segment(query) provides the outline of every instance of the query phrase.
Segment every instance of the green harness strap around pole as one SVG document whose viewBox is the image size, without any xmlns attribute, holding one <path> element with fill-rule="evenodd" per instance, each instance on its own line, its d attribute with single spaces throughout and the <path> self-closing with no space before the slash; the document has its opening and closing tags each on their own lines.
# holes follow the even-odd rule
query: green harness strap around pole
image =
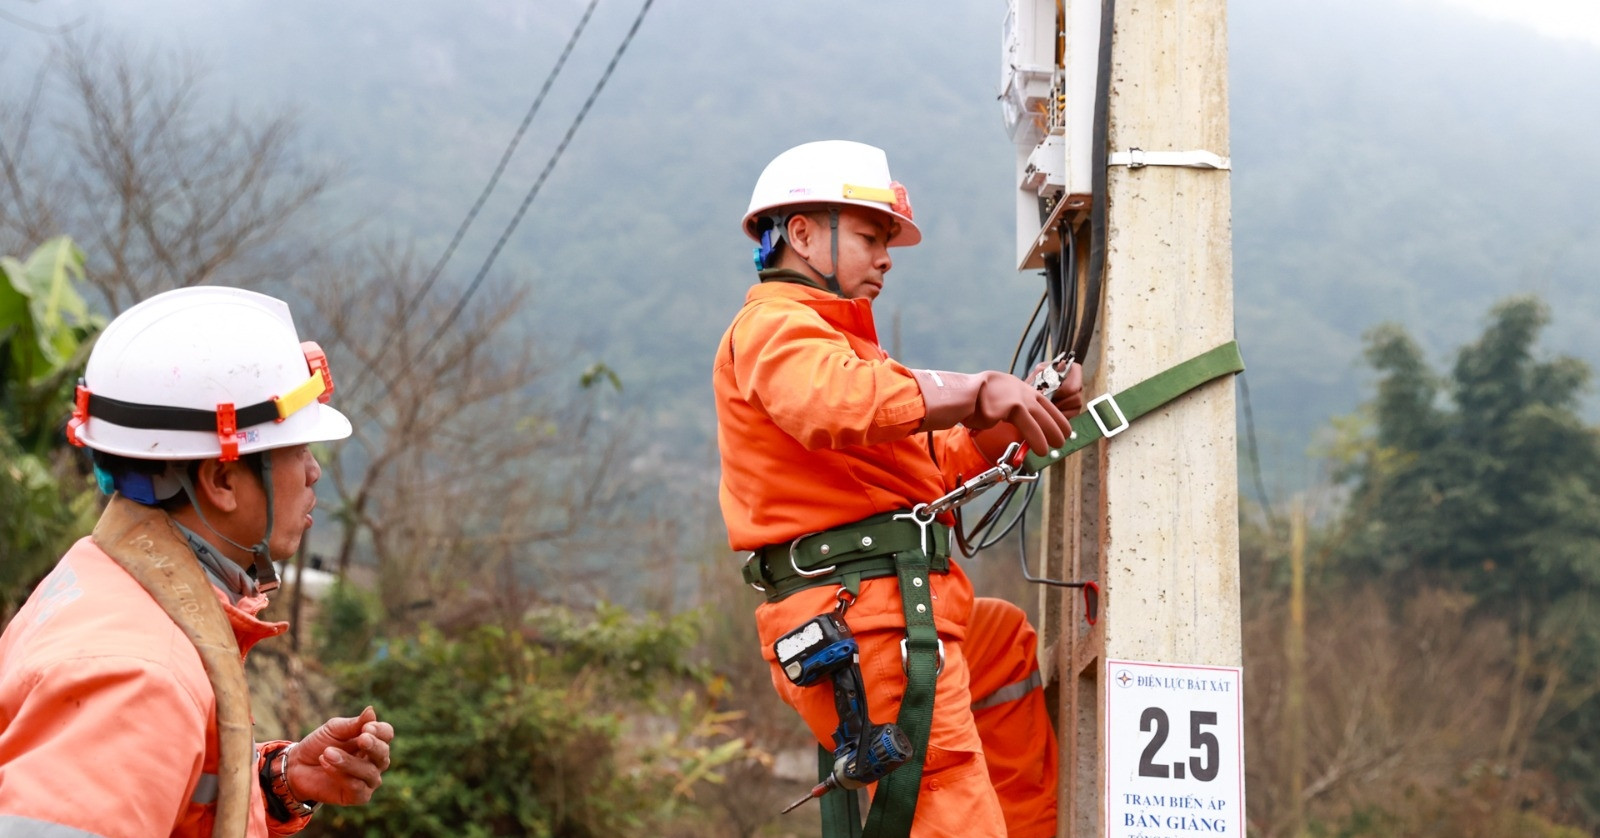
<svg viewBox="0 0 1600 838">
<path fill-rule="evenodd" d="M 1060 448 L 1046 454 L 1028 453 L 1021 470 L 1025 472 L 1039 472 L 1100 439 L 1112 437 L 1123 431 L 1135 420 L 1205 383 L 1225 375 L 1242 372 L 1244 365 L 1237 341 L 1230 342 L 1181 363 L 1114 395 L 1103 395 L 1090 401 L 1083 412 L 1071 420 L 1075 436 Z"/>
<path fill-rule="evenodd" d="M 939 642 L 933 620 L 928 576 L 930 559 L 918 549 L 894 554 L 907 630 L 905 650 L 906 689 L 897 722 L 913 745 L 913 759 L 880 781 L 863 830 L 854 791 L 830 793 L 822 798 L 822 822 L 824 838 L 905 838 L 909 836 L 919 792 L 933 712 L 936 679 L 941 666 Z M 1101 439 L 1116 436 L 1137 419 L 1200 386 L 1222 376 L 1243 371 L 1244 365 L 1237 341 L 1231 341 L 1113 395 L 1103 395 L 1088 402 L 1083 413 L 1071 420 L 1075 435 L 1064 446 L 1044 455 L 1028 454 L 1020 471 L 1038 472 Z M 824 748 L 819 751 L 819 774 L 825 778 L 832 767 L 832 755 Z"/>
</svg>

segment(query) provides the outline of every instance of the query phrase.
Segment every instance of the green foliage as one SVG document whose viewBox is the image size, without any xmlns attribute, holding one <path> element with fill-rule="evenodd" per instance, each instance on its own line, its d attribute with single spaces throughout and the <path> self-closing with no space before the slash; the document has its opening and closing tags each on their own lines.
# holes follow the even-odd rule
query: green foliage
<svg viewBox="0 0 1600 838">
<path fill-rule="evenodd" d="M 1368 406 L 1372 435 L 1342 448 L 1350 455 L 1346 476 L 1356 485 L 1346 517 L 1351 537 L 1339 555 L 1345 570 L 1386 576 L 1397 598 L 1412 588 L 1404 583 L 1424 576 L 1474 595 L 1479 614 L 1508 617 L 1521 648 L 1508 675 L 1529 706 L 1505 723 L 1521 744 L 1506 755 L 1527 753 L 1533 762 L 1570 784 L 1574 808 L 1587 809 L 1591 825 L 1600 824 L 1600 694 L 1600 611 L 1591 598 L 1600 576 L 1600 435 L 1576 413 L 1591 371 L 1573 358 L 1536 359 L 1535 345 L 1550 316 L 1547 307 L 1533 298 L 1514 298 L 1494 307 L 1482 337 L 1462 348 L 1448 377 L 1431 371 L 1416 343 L 1400 327 L 1384 327 L 1368 335 L 1367 358 L 1381 375 L 1376 399 Z"/>
<path fill-rule="evenodd" d="M 1600 519 L 1589 511 L 1600 508 L 1600 438 L 1577 415 L 1578 399 L 1590 376 L 1586 366 L 1571 358 L 1536 361 L 1533 347 L 1549 316 L 1546 307 L 1532 298 L 1516 298 L 1496 306 L 1483 337 L 1462 349 L 1448 379 L 1431 372 L 1417 345 L 1398 327 L 1384 327 L 1368 335 L 1367 358 L 1382 376 L 1372 408 L 1374 434 L 1351 470 L 1358 484 L 1352 507 L 1369 511 L 1346 553 L 1349 560 L 1371 564 L 1373 570 L 1419 570 L 1446 574 L 1467 590 L 1489 599 L 1508 597 L 1547 601 L 1600 580 L 1600 566 L 1591 560 L 1600 548 Z"/>
<path fill-rule="evenodd" d="M 7 427 L 31 453 L 41 454 L 59 442 L 53 434 L 70 405 L 73 384 L 87 358 L 89 347 L 104 322 L 89 313 L 86 302 L 74 286 L 83 280 L 84 255 L 68 238 L 60 237 L 42 244 L 24 261 L 0 256 L 0 348 L 4 348 L 4 373 L 0 380 L 0 408 L 9 420 Z"/>
<path fill-rule="evenodd" d="M 83 253 L 67 238 L 56 238 L 40 246 L 24 261 L 0 256 L 0 556 L 0 623 L 10 614 L 39 575 L 52 564 L 73 538 L 88 531 L 97 510 L 96 493 L 72 467 L 61 426 L 70 409 L 72 388 L 102 322 L 90 314 L 75 285 L 83 279 Z"/>
<path fill-rule="evenodd" d="M 333 587 L 322 603 L 314 634 L 316 638 L 319 659 L 325 663 L 347 663 L 366 659 L 370 656 L 377 628 L 382 616 L 381 604 L 375 595 L 341 578 Z"/>
<path fill-rule="evenodd" d="M 667 619 L 653 612 L 637 618 L 620 606 L 600 604 L 591 619 L 583 619 L 567 609 L 557 608 L 541 612 L 532 619 L 546 642 L 561 649 L 563 653 L 555 663 L 567 674 L 576 675 L 585 671 L 606 671 L 630 697 L 647 698 L 660 678 L 697 677 L 700 672 L 685 661 L 696 641 L 698 633 L 692 620 L 685 616 Z"/>
<path fill-rule="evenodd" d="M 660 834 L 662 825 L 684 816 L 699 785 L 722 782 L 720 767 L 747 756 L 745 745 L 727 727 L 735 715 L 714 710 L 700 681 L 679 676 L 691 670 L 680 658 L 694 640 L 690 618 L 629 620 L 620 610 L 604 608 L 588 623 L 565 611 L 545 611 L 517 630 L 485 625 L 453 638 L 427 627 L 414 638 L 389 642 L 374 660 L 340 668 L 340 701 L 355 706 L 370 703 L 397 728 L 393 766 L 369 806 L 332 810 L 319 817 L 323 835 L 579 836 Z"/>
<path fill-rule="evenodd" d="M 608 383 L 618 392 L 622 391 L 622 381 L 616 371 L 603 361 L 598 361 L 588 366 L 580 375 L 579 382 L 582 389 L 590 389 L 603 382 Z"/>
</svg>

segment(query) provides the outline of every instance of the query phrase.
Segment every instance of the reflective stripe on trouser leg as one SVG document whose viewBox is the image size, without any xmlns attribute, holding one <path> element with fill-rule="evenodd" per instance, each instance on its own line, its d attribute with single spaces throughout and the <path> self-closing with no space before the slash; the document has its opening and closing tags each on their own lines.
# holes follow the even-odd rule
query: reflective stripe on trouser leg
<svg viewBox="0 0 1600 838">
<path fill-rule="evenodd" d="M 1027 678 L 1007 685 L 974 702 L 970 707 L 974 712 L 986 709 L 1023 698 L 1030 692 L 1043 687 L 1042 678 L 1039 672 L 1035 669 Z"/>
<path fill-rule="evenodd" d="M 983 746 L 990 779 L 1004 814 L 1009 838 L 1053 838 L 1056 834 L 1058 781 L 1057 742 L 1044 689 L 1021 689 L 1013 686 L 1039 677 L 1037 635 L 1020 607 L 999 599 L 977 597 L 974 606 L 964 645 L 972 675 L 972 712 Z"/>
</svg>

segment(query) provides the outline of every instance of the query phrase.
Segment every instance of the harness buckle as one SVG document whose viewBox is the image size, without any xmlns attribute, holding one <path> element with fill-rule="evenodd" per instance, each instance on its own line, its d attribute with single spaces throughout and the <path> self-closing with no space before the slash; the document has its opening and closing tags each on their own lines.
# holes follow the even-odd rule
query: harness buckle
<svg viewBox="0 0 1600 838">
<path fill-rule="evenodd" d="M 937 638 L 937 664 L 935 672 L 935 677 L 942 673 L 942 670 L 945 663 L 945 650 L 942 638 Z M 899 645 L 903 672 L 906 668 L 908 655 L 907 638 L 902 638 Z"/>
<path fill-rule="evenodd" d="M 819 531 L 801 535 L 792 541 L 789 550 L 789 557 L 792 567 L 797 575 L 807 578 L 817 578 L 831 573 L 837 568 L 837 564 L 810 571 L 800 569 L 797 563 L 796 550 L 800 542 L 809 537 L 819 534 L 823 531 Z"/>
<path fill-rule="evenodd" d="M 758 558 L 759 552 L 752 550 L 743 563 L 743 567 L 747 568 L 751 562 Z M 748 582 L 747 584 L 755 590 L 764 594 L 767 590 L 766 587 L 756 582 Z M 760 568 L 758 567 L 756 577 L 761 578 Z"/>
<path fill-rule="evenodd" d="M 1129 427 L 1129 422 L 1112 393 L 1106 393 L 1092 400 L 1085 406 L 1085 410 L 1099 427 L 1104 437 L 1108 439 L 1121 433 Z M 1109 427 L 1096 408 L 1103 403 L 1107 403 L 1119 424 L 1114 427 Z"/>
<path fill-rule="evenodd" d="M 907 512 L 892 515 L 893 520 L 911 520 L 919 529 L 920 546 L 924 555 L 931 559 L 933 551 L 933 542 L 931 538 L 931 527 L 935 520 L 938 513 L 932 504 L 926 503 L 920 503 Z M 959 487 L 953 494 L 963 491 L 965 487 Z M 936 504 L 946 499 L 942 498 L 933 504 Z"/>
</svg>

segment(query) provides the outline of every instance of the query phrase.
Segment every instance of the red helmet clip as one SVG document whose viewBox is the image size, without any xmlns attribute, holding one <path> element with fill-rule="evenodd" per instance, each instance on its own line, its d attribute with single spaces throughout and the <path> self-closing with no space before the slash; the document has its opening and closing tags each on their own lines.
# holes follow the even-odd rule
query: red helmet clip
<svg viewBox="0 0 1600 838">
<path fill-rule="evenodd" d="M 88 405 L 89 407 L 90 392 L 81 380 L 76 387 L 74 405 L 72 416 L 67 425 L 66 432 L 69 443 L 76 447 L 86 447 L 84 443 L 79 436 L 78 431 L 85 425 L 89 418 Z"/>
<path fill-rule="evenodd" d="M 329 403 L 335 388 L 326 354 L 315 341 L 306 341 L 301 344 L 308 365 L 309 371 L 322 377 L 325 385 L 323 393 L 317 398 L 320 403 Z"/>
</svg>

